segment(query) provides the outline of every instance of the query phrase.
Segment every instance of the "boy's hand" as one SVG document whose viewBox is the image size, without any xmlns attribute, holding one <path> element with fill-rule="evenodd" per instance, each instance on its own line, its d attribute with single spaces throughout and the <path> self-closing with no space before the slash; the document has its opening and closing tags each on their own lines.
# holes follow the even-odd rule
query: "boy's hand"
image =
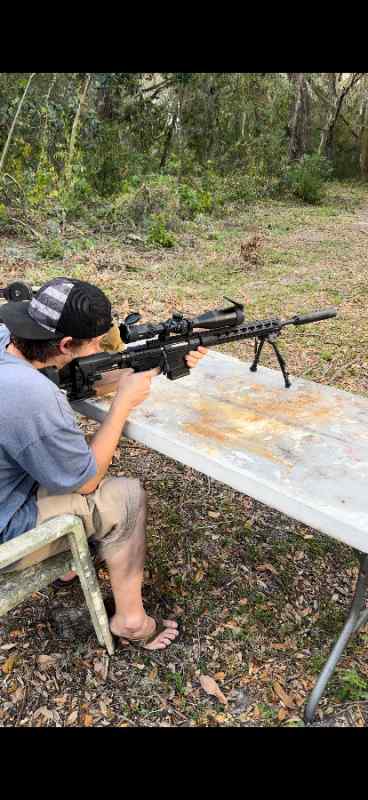
<svg viewBox="0 0 368 800">
<path fill-rule="evenodd" d="M 187 367 L 191 368 L 195 367 L 204 356 L 208 353 L 208 349 L 200 345 L 196 351 L 191 351 L 187 354 L 186 359 Z"/>
<path fill-rule="evenodd" d="M 150 392 L 152 378 L 159 374 L 159 368 L 154 368 L 140 373 L 136 373 L 130 368 L 122 370 L 117 389 L 116 398 L 118 404 L 120 399 L 127 403 L 132 410 L 143 402 L 148 396 Z"/>
</svg>

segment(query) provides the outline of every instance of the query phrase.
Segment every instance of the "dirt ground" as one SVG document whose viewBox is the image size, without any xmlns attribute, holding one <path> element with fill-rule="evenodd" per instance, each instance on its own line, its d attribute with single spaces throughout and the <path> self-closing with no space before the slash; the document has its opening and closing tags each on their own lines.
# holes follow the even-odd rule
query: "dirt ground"
<svg viewBox="0 0 368 800">
<path fill-rule="evenodd" d="M 109 658 L 96 642 L 78 584 L 56 592 L 51 587 L 33 595 L 0 620 L 0 727 L 158 727 L 303 727 L 303 705 L 347 613 L 357 573 L 357 560 L 351 549 L 191 469 L 123 438 L 109 472 L 141 478 L 149 497 L 148 548 L 144 590 L 147 611 L 177 617 L 181 637 L 166 651 L 150 653 L 128 646 Z M 347 184 L 331 184 L 324 206 L 313 207 L 271 200 L 234 211 L 221 219 L 201 218 L 184 231 L 172 251 L 155 250 L 117 233 L 66 229 L 66 256 L 58 261 L 39 258 L 35 239 L 0 236 L 0 286 L 19 278 L 38 285 L 53 275 L 72 274 L 95 282 L 108 293 L 119 314 L 140 309 L 144 321 L 166 319 L 175 307 L 192 314 L 223 303 L 223 295 L 247 301 L 247 319 L 306 312 L 330 305 L 338 306 L 339 314 L 326 333 L 318 329 L 284 335 L 281 346 L 293 374 L 367 396 L 367 299 L 368 189 Z M 321 702 L 313 727 L 365 727 L 368 723 L 368 625 L 351 642 Z M 249 343 L 235 343 L 221 349 L 248 361 L 253 350 Z M 107 571 L 101 566 L 98 573 L 105 598 L 111 597 Z M 94 423 L 81 422 L 86 434 L 94 431 Z M 206 676 L 214 680 L 216 694 L 210 694 Z M 274 367 L 273 357 L 266 354 L 263 364 Z M 254 230 L 259 237 L 251 249 Z"/>
</svg>

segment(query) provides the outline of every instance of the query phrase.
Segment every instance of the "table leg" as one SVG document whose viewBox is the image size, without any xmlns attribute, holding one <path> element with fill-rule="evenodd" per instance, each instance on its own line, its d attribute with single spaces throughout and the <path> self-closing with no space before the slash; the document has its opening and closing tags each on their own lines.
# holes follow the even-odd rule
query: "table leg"
<svg viewBox="0 0 368 800">
<path fill-rule="evenodd" d="M 357 632 L 368 619 L 368 609 L 364 609 L 368 582 L 368 555 L 363 554 L 359 556 L 360 560 L 360 570 L 349 615 L 342 631 L 329 656 L 323 669 L 318 677 L 314 688 L 308 698 L 305 709 L 304 720 L 306 724 L 311 722 L 314 716 L 316 708 L 321 698 L 327 683 L 332 675 L 340 658 L 352 635 Z"/>
</svg>

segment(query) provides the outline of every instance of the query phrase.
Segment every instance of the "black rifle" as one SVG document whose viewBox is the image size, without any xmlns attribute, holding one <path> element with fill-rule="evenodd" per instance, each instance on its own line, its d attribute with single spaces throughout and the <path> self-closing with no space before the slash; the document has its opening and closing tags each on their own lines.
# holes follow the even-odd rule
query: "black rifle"
<svg viewBox="0 0 368 800">
<path fill-rule="evenodd" d="M 326 309 L 302 316 L 298 315 L 286 320 L 275 318 L 257 321 L 244 321 L 243 304 L 230 300 L 233 305 L 227 308 L 209 311 L 193 319 L 185 318 L 181 313 L 174 313 L 171 318 L 162 323 L 137 325 L 141 315 L 134 313 L 129 315 L 119 327 L 122 340 L 128 344 L 144 340 L 144 343 L 128 348 L 124 351 L 108 353 L 104 352 L 75 359 L 59 371 L 54 367 L 47 367 L 39 370 L 66 392 L 69 400 L 84 399 L 96 395 L 92 385 L 102 378 L 102 373 L 116 369 L 131 368 L 137 373 L 156 367 L 171 380 L 181 378 L 190 372 L 185 360 L 185 355 L 201 346 L 210 347 L 244 339 L 255 338 L 255 356 L 249 370 L 256 371 L 263 346 L 266 341 L 271 345 L 275 353 L 287 387 L 291 386 L 285 362 L 276 345 L 275 341 L 284 327 L 288 325 L 302 325 L 331 318 L 336 316 L 336 309 Z"/>
</svg>

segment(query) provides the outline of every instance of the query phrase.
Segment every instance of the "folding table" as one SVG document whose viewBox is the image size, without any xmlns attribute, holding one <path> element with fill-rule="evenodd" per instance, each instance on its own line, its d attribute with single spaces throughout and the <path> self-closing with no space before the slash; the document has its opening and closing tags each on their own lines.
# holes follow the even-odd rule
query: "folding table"
<svg viewBox="0 0 368 800">
<path fill-rule="evenodd" d="M 365 605 L 368 573 L 368 400 L 360 396 L 293 376 L 291 388 L 285 389 L 281 372 L 261 366 L 256 373 L 250 372 L 248 364 L 228 355 L 211 351 L 187 377 L 171 382 L 161 375 L 153 380 L 149 398 L 131 413 L 124 429 L 124 435 L 197 470 L 333 538 L 352 546 L 359 554 L 360 570 L 350 611 L 344 627 L 321 672 L 306 705 L 304 721 L 311 722 L 318 703 L 343 651 L 352 635 L 368 620 L 368 610 Z M 72 407 L 79 413 L 101 422 L 109 409 L 111 397 L 72 402 Z"/>
</svg>

